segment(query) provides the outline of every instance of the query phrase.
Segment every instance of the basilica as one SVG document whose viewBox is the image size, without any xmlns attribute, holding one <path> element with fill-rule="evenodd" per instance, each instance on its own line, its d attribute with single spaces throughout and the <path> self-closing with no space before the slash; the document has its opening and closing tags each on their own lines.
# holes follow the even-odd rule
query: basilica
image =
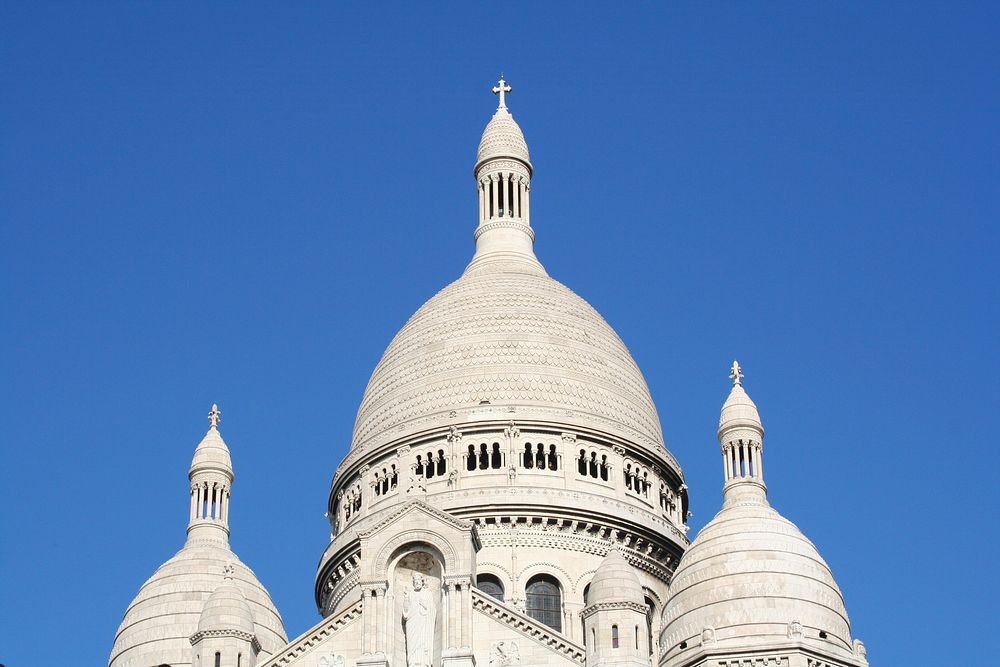
<svg viewBox="0 0 1000 667">
<path fill-rule="evenodd" d="M 664 444 L 658 414 L 641 371 L 615 331 L 588 303 L 548 274 L 533 252 L 535 233 L 531 212 L 533 168 L 524 135 L 507 106 L 508 84 L 501 78 L 495 88 L 500 104 L 481 135 L 474 167 L 477 207 L 473 256 L 459 277 L 423 304 L 394 337 L 372 374 L 358 409 L 350 450 L 333 475 L 327 506 L 330 531 L 316 571 L 314 597 L 321 621 L 291 641 L 266 588 L 230 548 L 229 512 L 234 478 L 232 458 L 221 432 L 219 409 L 212 405 L 207 433 L 195 449 L 189 473 L 188 527 L 183 547 L 152 574 L 126 609 L 111 650 L 108 667 L 484 667 L 531 666 L 600 667 L 865 667 L 865 645 L 853 637 L 842 593 L 815 545 L 768 503 L 761 416 L 747 392 L 739 363 L 733 363 L 718 426 L 722 507 L 692 541 L 686 522 L 689 492 L 680 464 Z"/>
</svg>

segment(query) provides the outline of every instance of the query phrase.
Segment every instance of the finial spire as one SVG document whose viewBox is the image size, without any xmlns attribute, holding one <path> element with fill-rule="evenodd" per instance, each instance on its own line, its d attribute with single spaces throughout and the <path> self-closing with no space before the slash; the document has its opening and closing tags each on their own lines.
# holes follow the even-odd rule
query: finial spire
<svg viewBox="0 0 1000 667">
<path fill-rule="evenodd" d="M 210 428 L 217 429 L 218 425 L 221 421 L 221 411 L 219 411 L 217 404 L 213 404 L 210 412 L 208 415 L 208 420 L 210 424 Z"/>
<path fill-rule="evenodd" d="M 733 384 L 743 386 L 741 381 L 744 375 L 741 371 L 742 370 L 738 362 L 739 361 L 734 360 L 732 365 L 731 370 L 729 377 L 733 380 Z"/>
<path fill-rule="evenodd" d="M 502 72 L 498 84 L 491 89 L 494 94 L 499 94 L 499 104 L 498 109 L 506 109 L 505 94 L 511 92 L 512 88 L 507 83 L 504 78 L 503 73 Z"/>
</svg>

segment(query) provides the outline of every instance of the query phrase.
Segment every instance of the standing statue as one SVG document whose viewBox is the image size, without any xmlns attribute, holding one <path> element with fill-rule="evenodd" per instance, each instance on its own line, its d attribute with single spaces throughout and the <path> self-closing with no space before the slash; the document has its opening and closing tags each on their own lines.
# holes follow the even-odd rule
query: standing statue
<svg viewBox="0 0 1000 667">
<path fill-rule="evenodd" d="M 435 623 L 437 609 L 433 594 L 427 587 L 423 576 L 415 571 L 412 576 L 412 592 L 404 590 L 402 617 L 404 628 L 406 647 L 407 667 L 432 667 Z"/>
</svg>

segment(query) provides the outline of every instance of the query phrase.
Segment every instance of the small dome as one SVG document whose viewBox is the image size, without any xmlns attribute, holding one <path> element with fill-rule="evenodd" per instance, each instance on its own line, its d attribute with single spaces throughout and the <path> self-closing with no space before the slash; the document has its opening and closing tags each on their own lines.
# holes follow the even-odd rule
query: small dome
<svg viewBox="0 0 1000 667">
<path fill-rule="evenodd" d="M 741 384 L 735 384 L 721 410 L 719 432 L 732 428 L 749 426 L 759 429 L 763 432 L 763 426 L 756 406 L 744 389 Z"/>
<path fill-rule="evenodd" d="M 625 559 L 618 548 L 612 548 L 598 568 L 590 584 L 588 592 L 588 604 L 614 602 L 621 602 L 645 605 L 643 589 L 633 568 Z"/>
<path fill-rule="evenodd" d="M 670 665 L 687 651 L 699 647 L 704 629 L 712 628 L 717 645 L 738 647 L 761 646 L 793 637 L 805 643 L 846 656 L 853 655 L 849 621 L 841 592 L 829 568 L 814 546 L 793 523 L 784 518 L 768 504 L 764 494 L 743 495 L 739 501 L 727 504 L 700 533 L 683 556 L 673 577 L 665 606 L 661 645 Z"/>
<path fill-rule="evenodd" d="M 522 161 L 531 170 L 531 163 L 527 145 L 523 132 L 506 107 L 500 107 L 496 112 L 485 128 L 478 149 L 476 166 L 474 171 L 478 171 L 479 167 L 485 161 L 498 158 L 512 158 Z"/>
<path fill-rule="evenodd" d="M 190 638 L 199 628 L 203 607 L 220 585 L 220 573 L 228 562 L 234 566 L 233 583 L 242 594 L 253 621 L 253 631 L 262 648 L 262 661 L 288 643 L 281 618 L 267 591 L 254 574 L 229 548 L 205 540 L 188 544 L 162 566 L 145 582 L 128 608 L 118 629 L 109 661 L 110 667 L 143 667 L 162 664 L 187 664 L 191 647 Z"/>
<path fill-rule="evenodd" d="M 252 612 L 244 595 L 231 579 L 227 579 L 218 586 L 205 603 L 200 616 L 197 627 L 198 631 L 225 630 L 236 630 L 251 634 L 255 634 L 255 629 Z"/>
<path fill-rule="evenodd" d="M 215 469 L 232 475 L 233 466 L 229 450 L 217 428 L 212 426 L 197 447 L 191 465 L 191 472 L 202 470 Z"/>
</svg>

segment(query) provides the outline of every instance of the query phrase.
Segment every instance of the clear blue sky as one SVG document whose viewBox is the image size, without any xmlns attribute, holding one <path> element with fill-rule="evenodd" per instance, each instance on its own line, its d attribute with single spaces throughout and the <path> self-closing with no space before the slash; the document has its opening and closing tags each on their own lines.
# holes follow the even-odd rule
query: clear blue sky
<svg viewBox="0 0 1000 667">
<path fill-rule="evenodd" d="M 1000 8 L 994 3 L 725 3 L 596 5 L 411 3 L 365 7 L 331 3 L 4 3 L 0 7 L 0 485 L 0 662 L 16 666 L 104 663 L 124 610 L 140 584 L 183 543 L 188 508 L 186 471 L 212 402 L 219 402 L 237 470 L 232 516 L 234 548 L 269 588 L 293 637 L 318 620 L 311 596 L 315 564 L 329 537 L 323 511 L 331 477 L 349 442 L 355 411 L 370 372 L 395 331 L 422 302 L 460 273 L 471 254 L 476 205 L 471 169 L 480 132 L 497 104 L 489 90 L 502 69 L 515 89 L 508 100 L 528 139 L 535 167 L 532 206 L 537 252 L 551 273 L 591 302 L 617 328 L 643 369 L 658 405 L 668 446 L 685 467 L 697 529 L 720 505 L 721 476 L 715 432 L 731 360 L 739 357 L 768 431 L 765 463 L 773 503 L 819 546 L 845 593 L 855 634 L 867 641 L 874 664 L 970 664 L 996 629 L 997 577 L 998 289 Z"/>
</svg>

